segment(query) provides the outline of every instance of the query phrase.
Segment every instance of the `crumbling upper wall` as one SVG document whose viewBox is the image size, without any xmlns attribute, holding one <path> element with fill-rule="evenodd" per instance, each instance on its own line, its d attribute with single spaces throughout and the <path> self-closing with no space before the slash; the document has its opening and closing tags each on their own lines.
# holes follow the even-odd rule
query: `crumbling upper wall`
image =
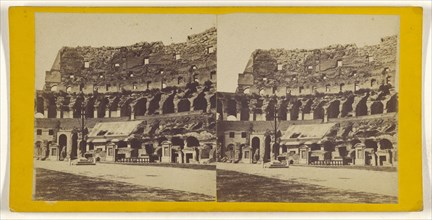
<svg viewBox="0 0 432 220">
<path fill-rule="evenodd" d="M 172 86 L 183 87 L 190 81 L 199 81 L 201 84 L 208 80 L 215 82 L 216 78 L 216 28 L 211 28 L 201 33 L 189 36 L 186 42 L 166 45 L 161 42 L 141 42 L 133 45 L 122 47 L 76 47 L 72 48 L 68 47 L 63 48 L 59 51 L 59 55 L 55 62 L 60 64 L 53 66 L 59 66 L 58 70 L 54 68 L 47 72 L 45 89 L 49 90 L 55 86 L 56 89 L 69 92 L 74 92 L 83 91 L 87 93 L 92 92 L 85 88 L 93 88 L 93 90 L 100 88 L 105 88 L 97 92 L 105 92 L 120 91 L 124 85 L 134 85 L 135 90 L 142 90 Z"/>
<path fill-rule="evenodd" d="M 365 89 L 368 85 L 373 86 L 372 80 L 379 84 L 390 84 L 395 85 L 395 80 L 397 64 L 397 57 L 398 37 L 396 35 L 382 38 L 380 44 L 361 47 L 357 47 L 355 44 L 339 45 L 331 45 L 325 48 L 308 50 L 302 49 L 289 50 L 283 49 L 257 50 L 253 52 L 247 64 L 253 63 L 252 70 L 254 81 L 254 91 L 267 90 L 274 87 L 285 90 L 299 90 L 300 87 L 310 90 L 314 89 L 328 91 L 330 87 L 349 86 L 350 90 L 355 90 L 355 86 L 362 85 Z M 239 74 L 239 79 L 244 79 L 243 75 L 252 72 L 249 64 L 243 74 Z M 245 86 L 239 83 L 239 91 L 243 90 Z"/>
</svg>

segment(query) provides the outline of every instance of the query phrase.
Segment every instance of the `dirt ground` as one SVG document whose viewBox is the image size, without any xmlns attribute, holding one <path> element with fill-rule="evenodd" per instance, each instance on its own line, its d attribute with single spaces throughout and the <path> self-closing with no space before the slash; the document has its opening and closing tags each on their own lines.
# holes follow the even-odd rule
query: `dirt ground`
<svg viewBox="0 0 432 220">
<path fill-rule="evenodd" d="M 215 197 L 206 195 L 174 190 L 151 187 L 146 187 L 129 184 L 117 181 L 94 178 L 78 175 L 50 170 L 40 168 L 36 168 L 36 190 L 34 194 L 34 199 L 44 201 L 214 201 Z"/>
<path fill-rule="evenodd" d="M 171 167 L 139 166 L 110 164 L 102 164 L 82 166 L 69 165 L 69 162 L 57 161 L 41 161 L 35 160 L 34 167 L 39 168 L 82 176 L 104 180 L 112 181 L 116 181 L 143 187 L 166 189 L 182 191 L 214 197 L 216 196 L 216 171 L 212 170 L 175 168 Z"/>
<path fill-rule="evenodd" d="M 319 202 L 322 203 L 392 203 L 397 203 L 397 197 L 347 190 L 342 190 L 289 180 L 283 180 L 248 174 L 225 170 L 217 170 L 217 198 L 219 202 L 280 202 L 315 203 Z"/>
<path fill-rule="evenodd" d="M 233 171 L 242 173 L 255 175 L 282 180 L 296 181 L 297 182 L 316 185 L 336 189 L 378 194 L 383 195 L 397 197 L 398 195 L 398 172 L 390 172 L 350 169 L 337 169 L 300 166 L 291 166 L 288 168 L 277 168 L 271 169 L 267 168 L 263 168 L 261 164 L 241 164 L 217 163 L 217 169 Z"/>
</svg>

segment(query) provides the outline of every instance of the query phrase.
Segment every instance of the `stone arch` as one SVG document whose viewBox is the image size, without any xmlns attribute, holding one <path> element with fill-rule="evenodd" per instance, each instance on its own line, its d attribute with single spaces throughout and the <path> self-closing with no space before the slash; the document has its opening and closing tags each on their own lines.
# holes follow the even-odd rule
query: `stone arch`
<svg viewBox="0 0 432 220">
<path fill-rule="evenodd" d="M 59 134 L 58 143 L 61 147 L 62 146 L 67 146 L 67 136 L 65 134 L 61 134 L 60 136 Z"/>
<path fill-rule="evenodd" d="M 196 147 L 200 146 L 200 142 L 199 141 L 196 137 L 190 136 L 186 138 L 186 145 L 189 147 Z"/>
<path fill-rule="evenodd" d="M 393 145 L 391 141 L 387 139 L 382 139 L 379 141 L 380 149 L 382 150 L 389 149 L 393 149 Z"/>
<path fill-rule="evenodd" d="M 195 98 L 193 102 L 194 110 L 194 111 L 201 110 L 204 112 L 208 111 L 207 110 L 207 100 L 205 99 L 205 95 L 203 92 L 201 93 Z"/>
<path fill-rule="evenodd" d="M 251 88 L 247 87 L 245 89 L 244 87 L 243 94 L 250 94 L 250 89 Z"/>
<path fill-rule="evenodd" d="M 371 112 L 372 116 L 374 114 L 382 114 L 384 109 L 384 107 L 383 103 L 379 101 L 375 101 L 371 106 Z"/>
<path fill-rule="evenodd" d="M 230 160 L 234 158 L 234 151 L 235 147 L 234 144 L 231 144 L 227 145 L 225 152 L 225 157 L 226 157 Z"/>
<path fill-rule="evenodd" d="M 159 103 L 161 98 L 161 94 L 158 94 L 154 96 L 152 100 L 150 100 L 148 111 L 148 114 L 151 115 L 155 114 L 156 112 L 156 110 L 158 110 L 160 106 Z"/>
<path fill-rule="evenodd" d="M 103 118 L 107 115 L 105 115 L 107 106 L 109 102 L 108 98 L 103 98 L 100 102 L 97 108 L 97 117 L 99 118 Z"/>
<path fill-rule="evenodd" d="M 387 113 L 396 112 L 398 111 L 398 99 L 397 94 L 396 94 L 392 96 L 389 101 L 387 101 L 386 105 Z"/>
<path fill-rule="evenodd" d="M 367 102 L 368 96 L 364 97 L 359 101 L 359 102 L 356 107 L 356 116 L 364 116 L 368 114 L 368 110 L 366 102 Z"/>
<path fill-rule="evenodd" d="M 122 105 L 120 111 L 120 117 L 130 117 L 131 115 L 131 108 L 130 104 L 132 101 L 132 99 L 127 99 Z"/>
<path fill-rule="evenodd" d="M 56 101 L 55 97 L 49 97 L 48 100 L 48 113 L 47 117 L 50 118 L 56 118 L 57 116 L 57 110 Z"/>
<path fill-rule="evenodd" d="M 377 151 L 378 147 L 377 142 L 375 140 L 371 139 L 366 139 L 364 142 L 364 143 L 366 147 L 367 148 L 371 148 L 375 150 L 373 151 Z"/>
<path fill-rule="evenodd" d="M 342 105 L 341 117 L 345 117 L 349 115 L 348 114 L 353 110 L 352 104 L 353 106 L 354 100 L 354 96 L 350 96 Z"/>
<path fill-rule="evenodd" d="M 118 98 L 117 96 L 112 102 L 110 105 L 110 111 L 117 111 L 120 100 L 119 96 Z"/>
<path fill-rule="evenodd" d="M 190 102 L 189 100 L 185 98 L 185 99 L 180 100 L 177 107 L 178 108 L 178 112 L 186 112 L 190 111 Z"/>
<path fill-rule="evenodd" d="M 82 106 L 84 99 L 82 96 L 79 96 L 75 101 L 74 105 L 73 106 L 73 118 L 81 118 Z"/>
<path fill-rule="evenodd" d="M 255 162 L 257 162 L 259 160 L 260 156 L 259 152 L 260 148 L 260 139 L 257 137 L 253 137 L 251 141 L 252 155 L 251 153 L 252 157 L 252 161 Z"/>
<path fill-rule="evenodd" d="M 303 113 L 307 113 L 306 114 L 311 112 L 312 108 L 313 100 L 311 99 L 309 99 L 306 103 L 304 107 L 303 108 Z"/>
<path fill-rule="evenodd" d="M 85 117 L 88 118 L 93 118 L 94 116 L 94 110 L 95 98 L 93 97 L 89 98 L 88 97 L 87 102 L 85 108 Z"/>
<path fill-rule="evenodd" d="M 58 88 L 58 86 L 57 85 L 53 85 L 50 89 L 50 91 L 55 92 L 57 92 Z"/>
<path fill-rule="evenodd" d="M 302 106 L 302 102 L 299 100 L 297 100 L 293 105 L 293 106 L 290 113 L 290 119 L 293 120 L 298 120 L 300 108 Z"/>
<path fill-rule="evenodd" d="M 183 149 L 185 144 L 183 139 L 180 137 L 175 136 L 171 138 L 171 142 L 173 146 L 180 146 L 181 148 L 182 149 Z"/>
<path fill-rule="evenodd" d="M 279 120 L 281 120 L 286 121 L 287 119 L 287 112 L 288 102 L 287 100 L 283 100 L 280 106 L 279 105 L 278 116 Z"/>
<path fill-rule="evenodd" d="M 323 107 L 325 102 L 320 102 L 315 108 L 313 112 L 313 118 L 316 119 L 324 119 L 325 115 L 324 114 L 324 109 Z"/>
<path fill-rule="evenodd" d="M 138 99 L 134 107 L 134 112 L 135 116 L 144 116 L 146 112 L 147 108 L 146 106 L 147 102 L 147 99 L 145 98 L 142 98 Z"/>
<path fill-rule="evenodd" d="M 237 103 L 234 99 L 230 99 L 229 101 L 228 99 L 227 114 L 228 116 L 232 116 L 236 117 L 237 113 Z"/>
<path fill-rule="evenodd" d="M 338 100 L 334 100 L 336 101 L 331 102 L 328 108 L 327 109 L 327 114 L 328 118 L 338 118 L 338 117 L 340 113 L 340 101 Z"/>
<path fill-rule="evenodd" d="M 247 99 L 242 99 L 241 102 L 240 119 L 242 121 L 248 121 L 250 116 L 250 112 Z"/>
<path fill-rule="evenodd" d="M 42 97 L 37 97 L 36 102 L 36 113 L 39 113 L 44 114 L 44 98 Z"/>
<path fill-rule="evenodd" d="M 269 121 L 273 121 L 275 117 L 276 106 L 274 105 L 276 105 L 276 101 L 274 100 L 270 100 L 267 106 L 266 111 L 266 120 Z"/>
<path fill-rule="evenodd" d="M 175 112 L 174 108 L 174 104 L 173 99 L 174 101 L 175 94 L 170 95 L 168 98 L 167 98 L 163 104 L 162 111 L 163 115 L 164 114 L 174 113 Z"/>
</svg>

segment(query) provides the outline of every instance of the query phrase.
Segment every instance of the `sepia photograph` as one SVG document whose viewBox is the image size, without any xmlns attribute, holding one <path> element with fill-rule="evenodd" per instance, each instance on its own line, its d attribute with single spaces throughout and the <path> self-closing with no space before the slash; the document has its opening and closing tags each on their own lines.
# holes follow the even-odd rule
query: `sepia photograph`
<svg viewBox="0 0 432 220">
<path fill-rule="evenodd" d="M 217 43 L 216 16 L 200 14 L 149 14 L 35 13 L 36 51 L 34 130 L 34 161 L 33 200 L 47 201 L 216 201 L 216 61 Z"/>
<path fill-rule="evenodd" d="M 304 203 L 398 203 L 398 136 L 399 16 L 376 15 L 285 14 L 231 14 L 218 16 L 218 50 L 217 125 L 217 202 L 281 202 Z"/>
</svg>

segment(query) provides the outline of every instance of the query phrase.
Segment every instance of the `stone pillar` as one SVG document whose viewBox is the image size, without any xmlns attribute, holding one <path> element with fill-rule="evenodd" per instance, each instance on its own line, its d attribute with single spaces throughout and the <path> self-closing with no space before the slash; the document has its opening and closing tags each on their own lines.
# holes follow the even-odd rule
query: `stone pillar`
<svg viewBox="0 0 432 220">
<path fill-rule="evenodd" d="M 291 109 L 288 109 L 287 112 L 286 117 L 287 121 L 291 121 Z"/>
<path fill-rule="evenodd" d="M 97 106 L 94 110 L 93 114 L 93 118 L 98 118 L 98 115 Z"/>
<path fill-rule="evenodd" d="M 61 117 L 62 109 L 60 106 L 59 108 L 56 109 L 60 109 L 56 112 L 56 118 L 63 118 Z"/>
<path fill-rule="evenodd" d="M 324 112 L 323 121 L 324 123 L 328 122 L 328 113 L 327 108 L 324 108 Z"/>
<path fill-rule="evenodd" d="M 44 109 L 44 118 L 48 118 L 48 109 Z"/>
<path fill-rule="evenodd" d="M 135 120 L 135 116 L 134 107 L 131 103 L 130 107 L 131 109 L 130 120 Z"/>
<path fill-rule="evenodd" d="M 110 105 L 106 106 L 105 112 L 105 116 L 103 117 L 107 118 L 112 117 L 110 115 L 111 111 L 110 110 L 110 106 L 108 106 Z"/>
<path fill-rule="evenodd" d="M 87 153 L 90 149 L 90 143 L 86 142 L 86 151 Z"/>
<path fill-rule="evenodd" d="M 298 114 L 298 119 L 296 119 L 300 121 L 303 120 L 303 112 L 300 108 Z"/>
<path fill-rule="evenodd" d="M 115 117 L 121 117 L 121 111 L 119 107 L 117 110 L 117 114 L 116 112 L 117 116 Z"/>
</svg>

